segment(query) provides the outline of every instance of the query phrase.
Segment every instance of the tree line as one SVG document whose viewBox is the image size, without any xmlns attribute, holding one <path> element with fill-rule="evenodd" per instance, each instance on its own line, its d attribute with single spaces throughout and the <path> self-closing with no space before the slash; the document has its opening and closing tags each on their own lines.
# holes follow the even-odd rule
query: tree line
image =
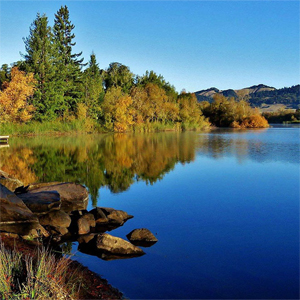
<svg viewBox="0 0 300 300">
<path fill-rule="evenodd" d="M 70 20 L 68 6 L 62 6 L 55 15 L 53 27 L 49 26 L 48 17 L 38 13 L 30 27 L 29 36 L 24 38 L 25 52 L 23 60 L 13 63 L 11 68 L 6 64 L 1 66 L 0 73 L 0 122 L 17 122 L 21 123 L 32 121 L 41 122 L 58 120 L 63 121 L 82 120 L 84 124 L 91 127 L 100 126 L 106 130 L 121 132 L 132 130 L 146 131 L 153 129 L 192 129 L 210 127 L 210 122 L 214 124 L 213 109 L 209 110 L 197 101 L 195 94 L 183 92 L 178 94 L 173 86 L 161 76 L 152 71 L 147 71 L 141 76 L 133 74 L 129 67 L 117 62 L 111 63 L 107 69 L 100 69 L 95 53 L 91 54 L 88 64 L 83 62 L 82 52 L 74 54 L 75 36 L 73 31 L 75 27 Z M 222 121 L 215 124 L 221 125 Z"/>
</svg>

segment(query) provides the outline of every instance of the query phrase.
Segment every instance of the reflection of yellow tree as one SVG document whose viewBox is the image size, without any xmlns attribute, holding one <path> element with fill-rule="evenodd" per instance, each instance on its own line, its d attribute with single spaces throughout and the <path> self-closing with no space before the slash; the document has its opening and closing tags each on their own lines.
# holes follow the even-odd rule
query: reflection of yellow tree
<svg viewBox="0 0 300 300">
<path fill-rule="evenodd" d="M 116 134 L 95 136 L 87 138 L 83 136 L 71 137 L 55 137 L 27 139 L 14 139 L 10 148 L 1 153 L 1 168 L 5 171 L 24 181 L 26 184 L 38 181 L 79 181 L 87 186 L 94 200 L 101 185 L 107 185 L 114 192 L 126 190 L 134 181 L 136 177 L 151 183 L 162 178 L 164 174 L 172 169 L 178 161 L 182 163 L 194 160 L 195 136 L 190 132 L 184 133 L 172 133 L 138 134 Z"/>
<path fill-rule="evenodd" d="M 1 153 L 0 165 L 0 169 L 22 181 L 25 185 L 31 183 L 35 182 L 37 179 L 34 173 L 30 168 L 30 165 L 34 163 L 35 161 L 32 150 L 27 148 L 22 148 L 15 152 L 11 153 L 5 152 Z"/>
</svg>

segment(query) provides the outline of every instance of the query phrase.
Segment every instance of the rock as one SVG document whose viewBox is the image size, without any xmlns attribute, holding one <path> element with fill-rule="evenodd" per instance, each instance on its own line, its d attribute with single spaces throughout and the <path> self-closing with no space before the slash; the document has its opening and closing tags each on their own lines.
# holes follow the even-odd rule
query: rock
<svg viewBox="0 0 300 300">
<path fill-rule="evenodd" d="M 39 237 L 39 235 L 36 229 L 32 229 L 25 235 L 20 236 L 25 240 L 30 240 L 35 239 Z"/>
<path fill-rule="evenodd" d="M 45 215 L 41 215 L 39 218 L 40 224 L 43 225 L 49 225 L 53 227 L 63 227 L 67 228 L 69 227 L 71 223 L 71 219 L 69 215 L 65 212 L 61 210 L 57 211 L 53 211 Z"/>
<path fill-rule="evenodd" d="M 95 237 L 96 233 L 90 233 L 88 234 L 82 235 L 78 238 L 78 242 L 81 243 L 87 243 L 93 239 Z"/>
<path fill-rule="evenodd" d="M 115 229 L 120 226 L 121 226 L 129 219 L 133 218 L 133 216 L 127 214 L 127 212 L 120 210 L 116 210 L 112 208 L 97 207 L 88 212 L 94 215 L 96 224 L 96 227 L 94 231 L 99 232 L 103 232 L 101 233 Z"/>
<path fill-rule="evenodd" d="M 93 214 L 89 213 L 86 214 L 81 217 L 81 219 L 85 219 L 87 220 L 90 227 L 95 227 L 96 225 L 95 219 Z"/>
<path fill-rule="evenodd" d="M 28 235 L 32 229 L 37 229 L 40 225 L 37 216 L 32 213 L 23 202 L 20 198 L 19 198 L 12 192 L 1 184 L 0 185 L 0 231 L 3 231 L 12 233 L 16 233 L 22 235 Z"/>
<path fill-rule="evenodd" d="M 78 249 L 83 252 L 88 254 L 95 255 L 103 259 L 107 260 L 114 259 L 129 258 L 141 256 L 145 254 L 143 250 L 139 247 L 135 246 L 121 238 L 112 236 L 106 233 L 101 233 L 103 234 L 98 234 L 91 240 L 87 243 L 81 243 Z"/>
<path fill-rule="evenodd" d="M 34 184 L 29 186 L 28 189 L 31 193 L 35 193 L 49 191 L 56 191 L 59 193 L 61 202 L 61 210 L 64 210 L 66 212 L 70 212 L 78 210 L 84 210 L 87 208 L 88 200 L 88 193 L 87 189 L 83 186 L 79 184 L 73 183 L 59 183 L 55 182 L 53 183 L 48 183 Z"/>
<path fill-rule="evenodd" d="M 45 192 L 31 193 L 31 192 L 20 194 L 18 194 L 18 196 L 25 204 L 31 211 L 37 214 L 44 214 L 48 213 L 53 210 L 59 210 L 61 205 L 60 196 L 58 192 L 54 191 L 47 191 Z"/>
<path fill-rule="evenodd" d="M 7 237 L 17 239 L 19 239 L 19 235 L 14 233 L 2 232 L 0 232 L 0 242 L 2 237 Z"/>
<path fill-rule="evenodd" d="M 79 235 L 86 234 L 90 232 L 90 227 L 88 219 L 87 219 L 83 217 L 79 218 L 81 219 L 78 219 L 77 223 L 78 227 L 78 233 Z"/>
<path fill-rule="evenodd" d="M 129 241 L 133 244 L 137 246 L 140 246 L 149 247 L 156 243 L 158 241 L 156 237 L 151 233 L 151 231 L 145 228 L 140 228 L 142 229 L 136 229 L 132 231 L 128 234 L 126 235 Z"/>
<path fill-rule="evenodd" d="M 23 186 L 23 183 L 19 180 L 12 176 L 1 170 L 0 171 L 0 184 L 1 184 L 10 190 L 10 191 L 14 192 L 16 188 Z"/>
<path fill-rule="evenodd" d="M 122 225 L 129 219 L 133 218 L 133 216 L 126 214 L 128 213 L 121 210 L 112 210 L 107 216 L 107 217 L 111 223 L 116 223 L 114 224 Z"/>
<path fill-rule="evenodd" d="M 133 218 L 133 216 L 128 214 L 127 212 L 120 210 L 116 210 L 112 208 L 97 207 L 90 211 L 95 217 L 96 223 L 107 223 L 116 224 L 119 226 L 123 225 L 127 220 Z"/>
<path fill-rule="evenodd" d="M 105 214 L 100 207 L 97 207 L 93 209 L 89 212 L 94 215 L 95 220 L 96 224 L 104 223 L 108 223 L 109 221 Z"/>
<path fill-rule="evenodd" d="M 61 235 L 65 235 L 69 233 L 68 229 L 66 227 L 62 227 L 58 226 L 53 228 L 55 229 L 55 231 Z"/>
</svg>

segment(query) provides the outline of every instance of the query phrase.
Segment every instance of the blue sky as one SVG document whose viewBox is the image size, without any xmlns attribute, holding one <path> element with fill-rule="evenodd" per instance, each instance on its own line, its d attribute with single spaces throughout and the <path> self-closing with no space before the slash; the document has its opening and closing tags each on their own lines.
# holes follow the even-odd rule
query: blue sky
<svg viewBox="0 0 300 300">
<path fill-rule="evenodd" d="M 83 56 L 87 62 L 91 53 L 95 53 L 100 67 L 104 69 L 112 62 L 119 62 L 129 66 L 133 73 L 141 75 L 148 69 L 163 75 L 165 79 L 175 86 L 179 93 L 183 88 L 191 92 L 212 87 L 223 89 L 237 89 L 261 83 L 280 88 L 299 84 L 299 1 L 293 1 L 6 1 L 0 0 L 0 65 L 20 60 L 20 52 L 26 52 L 22 38 L 29 36 L 29 28 L 36 16 L 37 12 L 44 13 L 48 16 L 50 25 L 53 25 L 54 15 L 61 5 L 67 5 L 70 12 L 70 19 L 75 26 L 75 52 L 83 51 Z"/>
</svg>

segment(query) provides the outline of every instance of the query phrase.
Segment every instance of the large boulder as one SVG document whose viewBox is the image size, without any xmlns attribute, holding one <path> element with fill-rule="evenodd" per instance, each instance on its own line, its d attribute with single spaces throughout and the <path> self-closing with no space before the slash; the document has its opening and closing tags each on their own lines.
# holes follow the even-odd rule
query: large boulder
<svg viewBox="0 0 300 300">
<path fill-rule="evenodd" d="M 7 188 L 11 191 L 13 192 L 19 187 L 23 186 L 23 183 L 19 180 L 5 172 L 1 170 L 0 171 L 0 184 L 1 184 Z"/>
<path fill-rule="evenodd" d="M 18 196 L 25 204 L 30 210 L 36 214 L 44 214 L 48 213 L 53 210 L 59 210 L 61 206 L 60 196 L 58 192 L 54 191 L 48 191 L 44 192 L 39 192 L 35 193 L 27 192 L 29 193 L 18 194 Z"/>
<path fill-rule="evenodd" d="M 151 232 L 151 231 L 145 228 L 139 228 L 141 229 L 136 229 L 132 231 L 128 234 L 127 235 L 128 240 L 133 244 L 137 246 L 149 247 L 156 243 L 158 240 Z"/>
<path fill-rule="evenodd" d="M 31 193 L 36 193 L 50 191 L 56 191 L 59 193 L 61 202 L 61 209 L 67 212 L 78 210 L 83 210 L 87 208 L 88 200 L 88 193 L 87 189 L 83 186 L 79 184 L 73 183 L 59 183 L 56 182 L 52 183 L 43 183 L 30 185 L 27 190 Z"/>
<path fill-rule="evenodd" d="M 112 236 L 106 233 L 104 233 L 95 235 L 93 239 L 91 239 L 88 243 L 84 243 L 79 244 L 79 251 L 83 252 L 88 254 L 95 255 L 105 260 L 130 258 L 141 256 L 145 254 L 142 249 L 121 238 Z"/>
<path fill-rule="evenodd" d="M 23 235 L 28 235 L 35 229 L 40 229 L 40 225 L 37 216 L 30 211 L 23 201 L 7 188 L 0 183 L 0 231 L 8 232 Z"/>
</svg>

